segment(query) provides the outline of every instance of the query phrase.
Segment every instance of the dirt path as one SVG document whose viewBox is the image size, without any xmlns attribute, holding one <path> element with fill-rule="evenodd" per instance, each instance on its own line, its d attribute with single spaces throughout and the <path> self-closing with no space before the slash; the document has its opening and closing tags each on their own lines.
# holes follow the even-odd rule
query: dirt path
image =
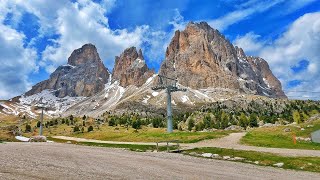
<svg viewBox="0 0 320 180">
<path fill-rule="evenodd" d="M 156 145 L 156 143 L 154 142 L 129 142 L 113 141 L 108 141 L 98 140 L 92 139 L 80 138 L 65 136 L 53 136 L 53 138 L 65 140 L 71 141 L 84 142 L 93 142 L 98 143 L 115 144 L 128 144 L 145 145 Z"/>
<path fill-rule="evenodd" d="M 4 143 L 0 145 L 0 179 L 65 179 L 228 179 L 258 179 L 256 180 L 265 179 L 319 179 L 319 173 L 315 173 L 280 169 L 278 168 L 258 166 L 249 164 L 209 159 L 199 158 L 172 153 L 153 153 L 149 152 L 143 153 L 133 152 L 119 149 L 95 147 L 73 145 L 71 144 L 49 143 Z"/>
<path fill-rule="evenodd" d="M 196 143 L 190 143 L 186 144 L 182 143 L 180 144 L 182 148 L 183 149 L 187 149 L 199 147 L 215 147 L 232 149 L 241 150 L 246 150 L 262 152 L 267 152 L 277 154 L 284 156 L 291 156 L 296 157 L 301 156 L 305 156 L 320 157 L 320 150 L 308 150 L 296 149 L 274 148 L 260 147 L 244 145 L 240 144 L 240 139 L 245 135 L 245 131 L 240 133 L 232 133 L 229 135 L 221 138 L 201 141 Z M 157 143 L 145 142 L 129 142 L 109 141 L 105 141 L 89 139 L 61 136 L 54 136 L 53 138 L 68 140 L 71 140 L 81 142 L 94 142 L 98 143 L 119 144 L 128 144 L 149 145 L 154 145 Z"/>
<path fill-rule="evenodd" d="M 246 133 L 244 132 L 240 132 L 242 133 L 232 133 L 228 136 L 217 139 L 205 140 L 197 143 L 183 144 L 181 145 L 185 148 L 206 147 L 216 147 L 232 149 L 241 150 L 246 150 L 262 152 L 267 152 L 281 155 L 286 156 L 295 156 L 293 157 L 301 156 L 305 156 L 320 157 L 320 150 L 309 150 L 295 149 L 275 148 L 259 147 L 240 144 L 240 140 Z"/>
</svg>

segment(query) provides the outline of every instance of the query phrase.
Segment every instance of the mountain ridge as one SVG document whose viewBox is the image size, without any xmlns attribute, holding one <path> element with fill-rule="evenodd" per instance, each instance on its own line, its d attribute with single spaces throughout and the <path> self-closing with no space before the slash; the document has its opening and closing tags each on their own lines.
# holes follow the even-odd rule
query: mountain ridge
<svg viewBox="0 0 320 180">
<path fill-rule="evenodd" d="M 141 48 L 137 52 L 137 47 L 130 47 L 124 50 L 120 55 L 115 57 L 115 63 L 111 74 L 100 58 L 96 48 L 93 44 L 85 44 L 81 48 L 74 50 L 68 59 L 68 64 L 60 66 L 51 74 L 49 79 L 38 83 L 32 89 L 16 99 L 16 109 L 27 109 L 23 112 L 28 112 L 27 106 L 34 106 L 43 102 L 52 108 L 50 116 L 65 116 L 71 114 L 97 116 L 107 111 L 119 112 L 136 111 L 157 113 L 159 109 L 164 109 L 166 103 L 165 92 L 153 92 L 150 88 L 157 83 L 157 74 L 147 66 Z M 234 46 L 217 30 L 212 28 L 205 22 L 196 23 L 190 22 L 183 31 L 176 31 L 166 51 L 166 56 L 161 65 L 158 73 L 170 77 L 177 78 L 179 86 L 186 88 L 187 92 L 179 92 L 173 93 L 172 100 L 173 107 L 181 110 L 191 108 L 195 108 L 211 102 L 242 98 L 251 99 L 255 96 L 265 96 L 271 98 L 287 98 L 283 92 L 280 81 L 273 75 L 267 62 L 261 58 L 246 55 L 241 47 Z M 49 92 L 58 99 L 51 96 L 47 97 Z"/>
</svg>

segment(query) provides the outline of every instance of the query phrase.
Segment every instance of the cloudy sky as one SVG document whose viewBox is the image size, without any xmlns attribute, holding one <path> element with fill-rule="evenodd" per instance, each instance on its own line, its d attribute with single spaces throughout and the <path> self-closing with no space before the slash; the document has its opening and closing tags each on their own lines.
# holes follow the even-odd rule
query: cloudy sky
<svg viewBox="0 0 320 180">
<path fill-rule="evenodd" d="M 320 91 L 320 0 L 314 0 L 176 0 L 97 0 L 93 1 L 85 0 L 0 0 L 0 99 L 7 99 L 23 93 L 36 83 L 47 78 L 58 66 L 67 63 L 67 59 L 73 50 L 80 47 L 86 43 L 92 43 L 96 45 L 100 55 L 108 69 L 112 70 L 115 56 L 120 54 L 126 47 L 135 46 L 143 49 L 148 66 L 158 70 L 159 65 L 164 58 L 165 50 L 175 30 L 182 30 L 189 21 L 207 21 L 212 27 L 221 31 L 230 41 L 244 49 L 247 54 L 262 57 L 266 59 L 275 75 L 279 78 L 287 95 L 291 98 L 304 98 L 319 99 Z"/>
</svg>

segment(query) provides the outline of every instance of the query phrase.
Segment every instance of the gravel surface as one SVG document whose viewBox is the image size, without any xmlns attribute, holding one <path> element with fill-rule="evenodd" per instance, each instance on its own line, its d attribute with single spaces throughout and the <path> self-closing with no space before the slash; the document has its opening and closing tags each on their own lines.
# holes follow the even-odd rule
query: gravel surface
<svg viewBox="0 0 320 180">
<path fill-rule="evenodd" d="M 48 143 L 2 143 L 0 146 L 0 179 L 319 179 L 320 174 L 307 172 L 287 170 L 276 168 L 251 165 L 242 163 L 192 157 L 179 154 L 167 153 L 155 153 L 151 152 L 141 153 L 118 149 L 74 145 L 70 144 Z"/>
<path fill-rule="evenodd" d="M 232 133 L 229 135 L 221 138 L 215 139 L 206 140 L 195 143 L 187 143 L 189 144 L 181 143 L 182 149 L 191 149 L 199 147 L 215 147 L 232 149 L 241 150 L 245 150 L 272 153 L 284 156 L 301 157 L 320 157 L 320 150 L 309 150 L 297 149 L 275 148 L 259 147 L 240 144 L 240 140 L 246 133 L 244 132 L 240 132 L 242 133 Z M 72 137 L 62 136 L 54 136 L 54 138 L 62 139 L 67 140 L 71 140 L 81 142 L 94 142 L 99 143 L 122 144 L 131 144 L 150 145 L 154 145 L 157 143 L 145 142 L 129 142 L 109 141 L 105 141 L 90 139 Z"/>
<path fill-rule="evenodd" d="M 243 132 L 240 132 L 242 133 L 232 133 L 229 135 L 221 138 L 208 140 L 201 141 L 197 143 L 183 144 L 181 145 L 185 148 L 206 147 L 216 147 L 232 149 L 241 150 L 247 150 L 252 151 L 265 152 L 277 154 L 284 156 L 288 156 L 297 157 L 301 156 L 304 157 L 320 157 L 320 150 L 309 150 L 297 149 L 275 148 L 259 147 L 240 144 L 240 139 L 247 133 Z"/>
</svg>

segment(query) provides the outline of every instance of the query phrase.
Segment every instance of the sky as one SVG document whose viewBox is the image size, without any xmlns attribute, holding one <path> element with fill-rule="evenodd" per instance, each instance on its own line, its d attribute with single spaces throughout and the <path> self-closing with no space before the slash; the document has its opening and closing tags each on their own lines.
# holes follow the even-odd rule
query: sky
<svg viewBox="0 0 320 180">
<path fill-rule="evenodd" d="M 0 0 L 0 99 L 8 99 L 21 94 L 31 89 L 32 85 L 49 78 L 50 74 L 60 65 L 66 64 L 68 58 L 73 50 L 79 48 L 84 44 L 91 43 L 97 47 L 100 56 L 107 68 L 112 71 L 115 56 L 119 55 L 125 49 L 132 46 L 142 49 L 148 66 L 157 71 L 165 55 L 165 50 L 176 30 L 183 30 L 188 22 L 194 22 L 207 21 L 211 27 L 219 30 L 234 44 L 243 48 L 246 54 L 264 58 L 268 63 L 273 73 L 281 81 L 284 91 L 290 99 L 320 99 L 320 0 L 182 0 L 70 0 Z"/>
</svg>

